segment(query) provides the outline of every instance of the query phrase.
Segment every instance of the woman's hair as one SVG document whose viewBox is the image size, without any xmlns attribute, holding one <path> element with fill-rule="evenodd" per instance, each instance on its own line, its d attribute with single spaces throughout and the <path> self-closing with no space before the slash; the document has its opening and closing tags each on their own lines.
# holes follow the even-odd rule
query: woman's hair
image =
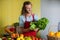
<svg viewBox="0 0 60 40">
<path fill-rule="evenodd" d="M 26 9 L 25 5 L 28 5 L 32 3 L 29 1 L 25 1 L 23 4 L 22 10 L 21 11 L 21 15 L 26 14 L 24 13 L 28 13 Z"/>
</svg>

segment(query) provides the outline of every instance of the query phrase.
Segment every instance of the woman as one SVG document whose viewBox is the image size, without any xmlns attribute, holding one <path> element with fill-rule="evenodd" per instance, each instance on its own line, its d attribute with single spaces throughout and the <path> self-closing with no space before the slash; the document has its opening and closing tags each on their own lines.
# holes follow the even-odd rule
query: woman
<svg viewBox="0 0 60 40">
<path fill-rule="evenodd" d="M 19 23 L 21 30 L 25 36 L 36 36 L 36 32 L 38 31 L 38 28 L 34 30 L 30 30 L 29 27 L 30 29 L 30 22 L 33 21 L 37 21 L 38 20 L 38 16 L 34 15 L 32 12 L 32 6 L 31 2 L 27 1 L 26 0 L 23 4 L 22 11 L 21 12 L 21 16 L 19 18 Z"/>
</svg>

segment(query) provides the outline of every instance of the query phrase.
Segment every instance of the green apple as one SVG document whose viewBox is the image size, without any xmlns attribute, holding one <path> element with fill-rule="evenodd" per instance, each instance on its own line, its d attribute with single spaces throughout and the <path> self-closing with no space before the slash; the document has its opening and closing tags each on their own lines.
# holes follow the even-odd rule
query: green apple
<svg viewBox="0 0 60 40">
<path fill-rule="evenodd" d="M 25 40 L 32 40 L 31 37 L 25 37 Z"/>
</svg>

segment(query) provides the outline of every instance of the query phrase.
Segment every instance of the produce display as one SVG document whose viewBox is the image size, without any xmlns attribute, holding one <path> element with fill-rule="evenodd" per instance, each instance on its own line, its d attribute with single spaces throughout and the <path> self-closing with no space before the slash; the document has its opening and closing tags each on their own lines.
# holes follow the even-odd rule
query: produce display
<svg viewBox="0 0 60 40">
<path fill-rule="evenodd" d="M 48 36 L 60 38 L 60 32 L 55 32 L 57 33 L 53 32 L 49 32 Z"/>
<path fill-rule="evenodd" d="M 50 21 L 46 18 L 42 18 L 37 21 L 31 22 L 30 25 L 30 29 L 33 30 L 36 28 L 39 28 L 39 30 L 44 30 L 49 22 Z"/>
<path fill-rule="evenodd" d="M 0 40 L 42 40 L 42 38 L 38 38 L 33 36 L 24 36 L 24 34 L 12 34 L 11 37 L 5 38 L 7 37 L 0 38 Z"/>
<path fill-rule="evenodd" d="M 18 38 L 17 36 L 17 40 L 41 40 L 43 39 L 39 38 L 32 36 L 33 37 L 29 36 L 25 36 L 22 34 L 20 34 Z"/>
</svg>

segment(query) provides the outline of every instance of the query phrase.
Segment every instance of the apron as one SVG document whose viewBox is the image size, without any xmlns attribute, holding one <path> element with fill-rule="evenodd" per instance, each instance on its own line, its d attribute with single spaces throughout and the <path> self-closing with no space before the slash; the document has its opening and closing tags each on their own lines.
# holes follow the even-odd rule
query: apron
<svg viewBox="0 0 60 40">
<path fill-rule="evenodd" d="M 25 32 L 23 33 L 25 37 L 26 36 L 36 36 L 36 32 L 32 30 L 28 31 L 30 32 Z M 30 22 L 28 22 L 26 16 L 25 19 L 24 28 L 26 29 L 30 27 Z M 34 15 L 32 15 L 33 19 L 34 22 Z"/>
</svg>

